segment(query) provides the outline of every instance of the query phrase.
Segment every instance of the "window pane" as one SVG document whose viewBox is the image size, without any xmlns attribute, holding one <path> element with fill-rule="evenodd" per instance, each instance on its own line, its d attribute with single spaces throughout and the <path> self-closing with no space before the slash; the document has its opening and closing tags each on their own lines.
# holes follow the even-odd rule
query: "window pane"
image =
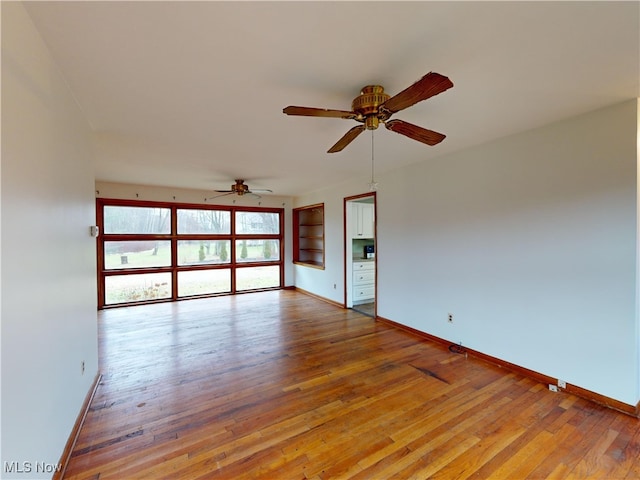
<svg viewBox="0 0 640 480">
<path fill-rule="evenodd" d="M 166 208 L 144 207 L 116 206 L 104 206 L 104 225 L 103 229 L 105 234 L 169 234 L 171 229 L 170 222 L 170 209 Z"/>
<path fill-rule="evenodd" d="M 224 269 L 189 271 L 184 271 L 178 272 L 178 293 L 179 297 L 207 294 L 231 292 L 231 270 L 226 268 Z"/>
<path fill-rule="evenodd" d="M 276 287 L 280 287 L 280 271 L 279 266 L 275 265 L 276 266 L 254 267 L 240 268 L 236 269 L 236 287 L 237 291 L 263 288 Z"/>
<path fill-rule="evenodd" d="M 179 209 L 177 212 L 178 234 L 230 234 L 230 211 L 212 210 L 186 209 Z"/>
<path fill-rule="evenodd" d="M 278 234 L 280 225 L 278 213 L 266 212 L 256 212 L 238 211 L 236 214 L 236 234 Z"/>
<path fill-rule="evenodd" d="M 230 263 L 230 240 L 180 240 L 178 243 L 178 265 L 219 264 Z"/>
<path fill-rule="evenodd" d="M 247 240 L 236 240 L 236 262 L 240 263 L 245 262 L 279 261 L 280 248 L 279 245 L 279 240 L 256 240 L 251 239 Z"/>
<path fill-rule="evenodd" d="M 105 269 L 116 269 L 171 266 L 171 245 L 170 241 L 108 241 L 104 242 L 105 256 Z"/>
<path fill-rule="evenodd" d="M 147 274 L 118 275 L 105 277 L 105 289 L 106 305 L 113 304 L 159 299 L 171 298 L 171 273 L 152 273 Z"/>
</svg>

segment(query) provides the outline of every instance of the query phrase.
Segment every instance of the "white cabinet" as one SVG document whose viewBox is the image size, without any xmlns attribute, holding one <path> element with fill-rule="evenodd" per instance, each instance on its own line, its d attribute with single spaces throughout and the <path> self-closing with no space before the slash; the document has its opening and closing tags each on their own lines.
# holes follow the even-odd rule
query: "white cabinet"
<svg viewBox="0 0 640 480">
<path fill-rule="evenodd" d="M 374 204 L 370 203 L 351 202 L 352 210 L 351 220 L 352 224 L 352 238 L 356 239 L 361 238 L 374 238 L 374 217 L 375 219 L 374 210 Z"/>
<path fill-rule="evenodd" d="M 375 296 L 375 264 L 372 260 L 365 262 L 353 262 L 353 279 L 352 283 L 353 287 L 353 304 L 355 305 L 363 303 L 368 303 L 374 300 Z"/>
</svg>

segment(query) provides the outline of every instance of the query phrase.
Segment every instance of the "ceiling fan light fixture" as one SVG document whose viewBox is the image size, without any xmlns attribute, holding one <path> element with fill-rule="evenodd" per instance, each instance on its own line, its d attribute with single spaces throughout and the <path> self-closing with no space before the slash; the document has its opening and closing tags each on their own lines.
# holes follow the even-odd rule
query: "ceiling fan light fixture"
<svg viewBox="0 0 640 480">
<path fill-rule="evenodd" d="M 377 116 L 370 116 L 365 119 L 365 125 L 366 129 L 370 130 L 374 130 L 378 128 L 379 124 L 379 120 Z"/>
</svg>

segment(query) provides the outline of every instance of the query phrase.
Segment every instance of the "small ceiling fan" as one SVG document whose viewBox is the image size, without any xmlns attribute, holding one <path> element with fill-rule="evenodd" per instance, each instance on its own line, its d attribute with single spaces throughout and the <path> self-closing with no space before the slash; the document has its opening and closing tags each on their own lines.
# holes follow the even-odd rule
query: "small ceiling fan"
<svg viewBox="0 0 640 480">
<path fill-rule="evenodd" d="M 376 130 L 381 122 L 390 130 L 431 146 L 438 144 L 445 138 L 443 134 L 417 126 L 401 120 L 388 120 L 392 115 L 397 112 L 445 91 L 454 85 L 449 78 L 431 71 L 415 83 L 399 93 L 392 97 L 385 93 L 383 87 L 379 85 L 368 85 L 362 89 L 360 95 L 352 101 L 352 111 L 293 106 L 289 106 L 283 109 L 283 113 L 288 115 L 352 119 L 364 124 L 353 127 L 334 145 L 326 153 L 333 153 L 341 151 L 365 130 Z"/>
<path fill-rule="evenodd" d="M 248 185 L 244 184 L 245 180 L 241 179 L 236 179 L 234 184 L 232 184 L 229 190 L 213 190 L 221 195 L 216 195 L 216 196 L 207 198 L 206 200 L 215 198 L 227 195 L 236 194 L 240 196 L 247 195 L 252 195 L 258 198 L 262 198 L 257 193 L 272 193 L 272 190 L 266 189 L 257 189 L 251 190 Z"/>
</svg>

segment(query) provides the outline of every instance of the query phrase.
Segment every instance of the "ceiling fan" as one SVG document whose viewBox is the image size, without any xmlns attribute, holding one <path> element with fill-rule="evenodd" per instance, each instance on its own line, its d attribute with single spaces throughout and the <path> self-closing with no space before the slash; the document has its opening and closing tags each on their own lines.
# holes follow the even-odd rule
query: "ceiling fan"
<svg viewBox="0 0 640 480">
<path fill-rule="evenodd" d="M 449 78 L 431 71 L 409 87 L 392 97 L 385 93 L 383 87 L 379 85 L 368 85 L 362 89 L 360 95 L 352 101 L 352 111 L 293 106 L 289 106 L 283 109 L 283 113 L 288 115 L 352 119 L 364 124 L 353 127 L 334 145 L 326 153 L 333 153 L 341 151 L 365 130 L 376 130 L 381 122 L 390 130 L 431 146 L 438 144 L 445 138 L 444 134 L 423 128 L 401 120 L 388 120 L 392 115 L 397 112 L 445 91 L 454 86 Z"/>
<path fill-rule="evenodd" d="M 234 184 L 232 184 L 229 190 L 216 190 L 214 191 L 221 194 L 213 197 L 209 197 L 208 199 L 216 198 L 222 196 L 233 194 L 236 194 L 240 196 L 247 195 L 252 195 L 256 197 L 261 198 L 257 193 L 272 193 L 272 190 L 266 189 L 258 189 L 250 190 L 248 185 L 244 184 L 245 180 L 241 179 L 236 179 Z"/>
</svg>

